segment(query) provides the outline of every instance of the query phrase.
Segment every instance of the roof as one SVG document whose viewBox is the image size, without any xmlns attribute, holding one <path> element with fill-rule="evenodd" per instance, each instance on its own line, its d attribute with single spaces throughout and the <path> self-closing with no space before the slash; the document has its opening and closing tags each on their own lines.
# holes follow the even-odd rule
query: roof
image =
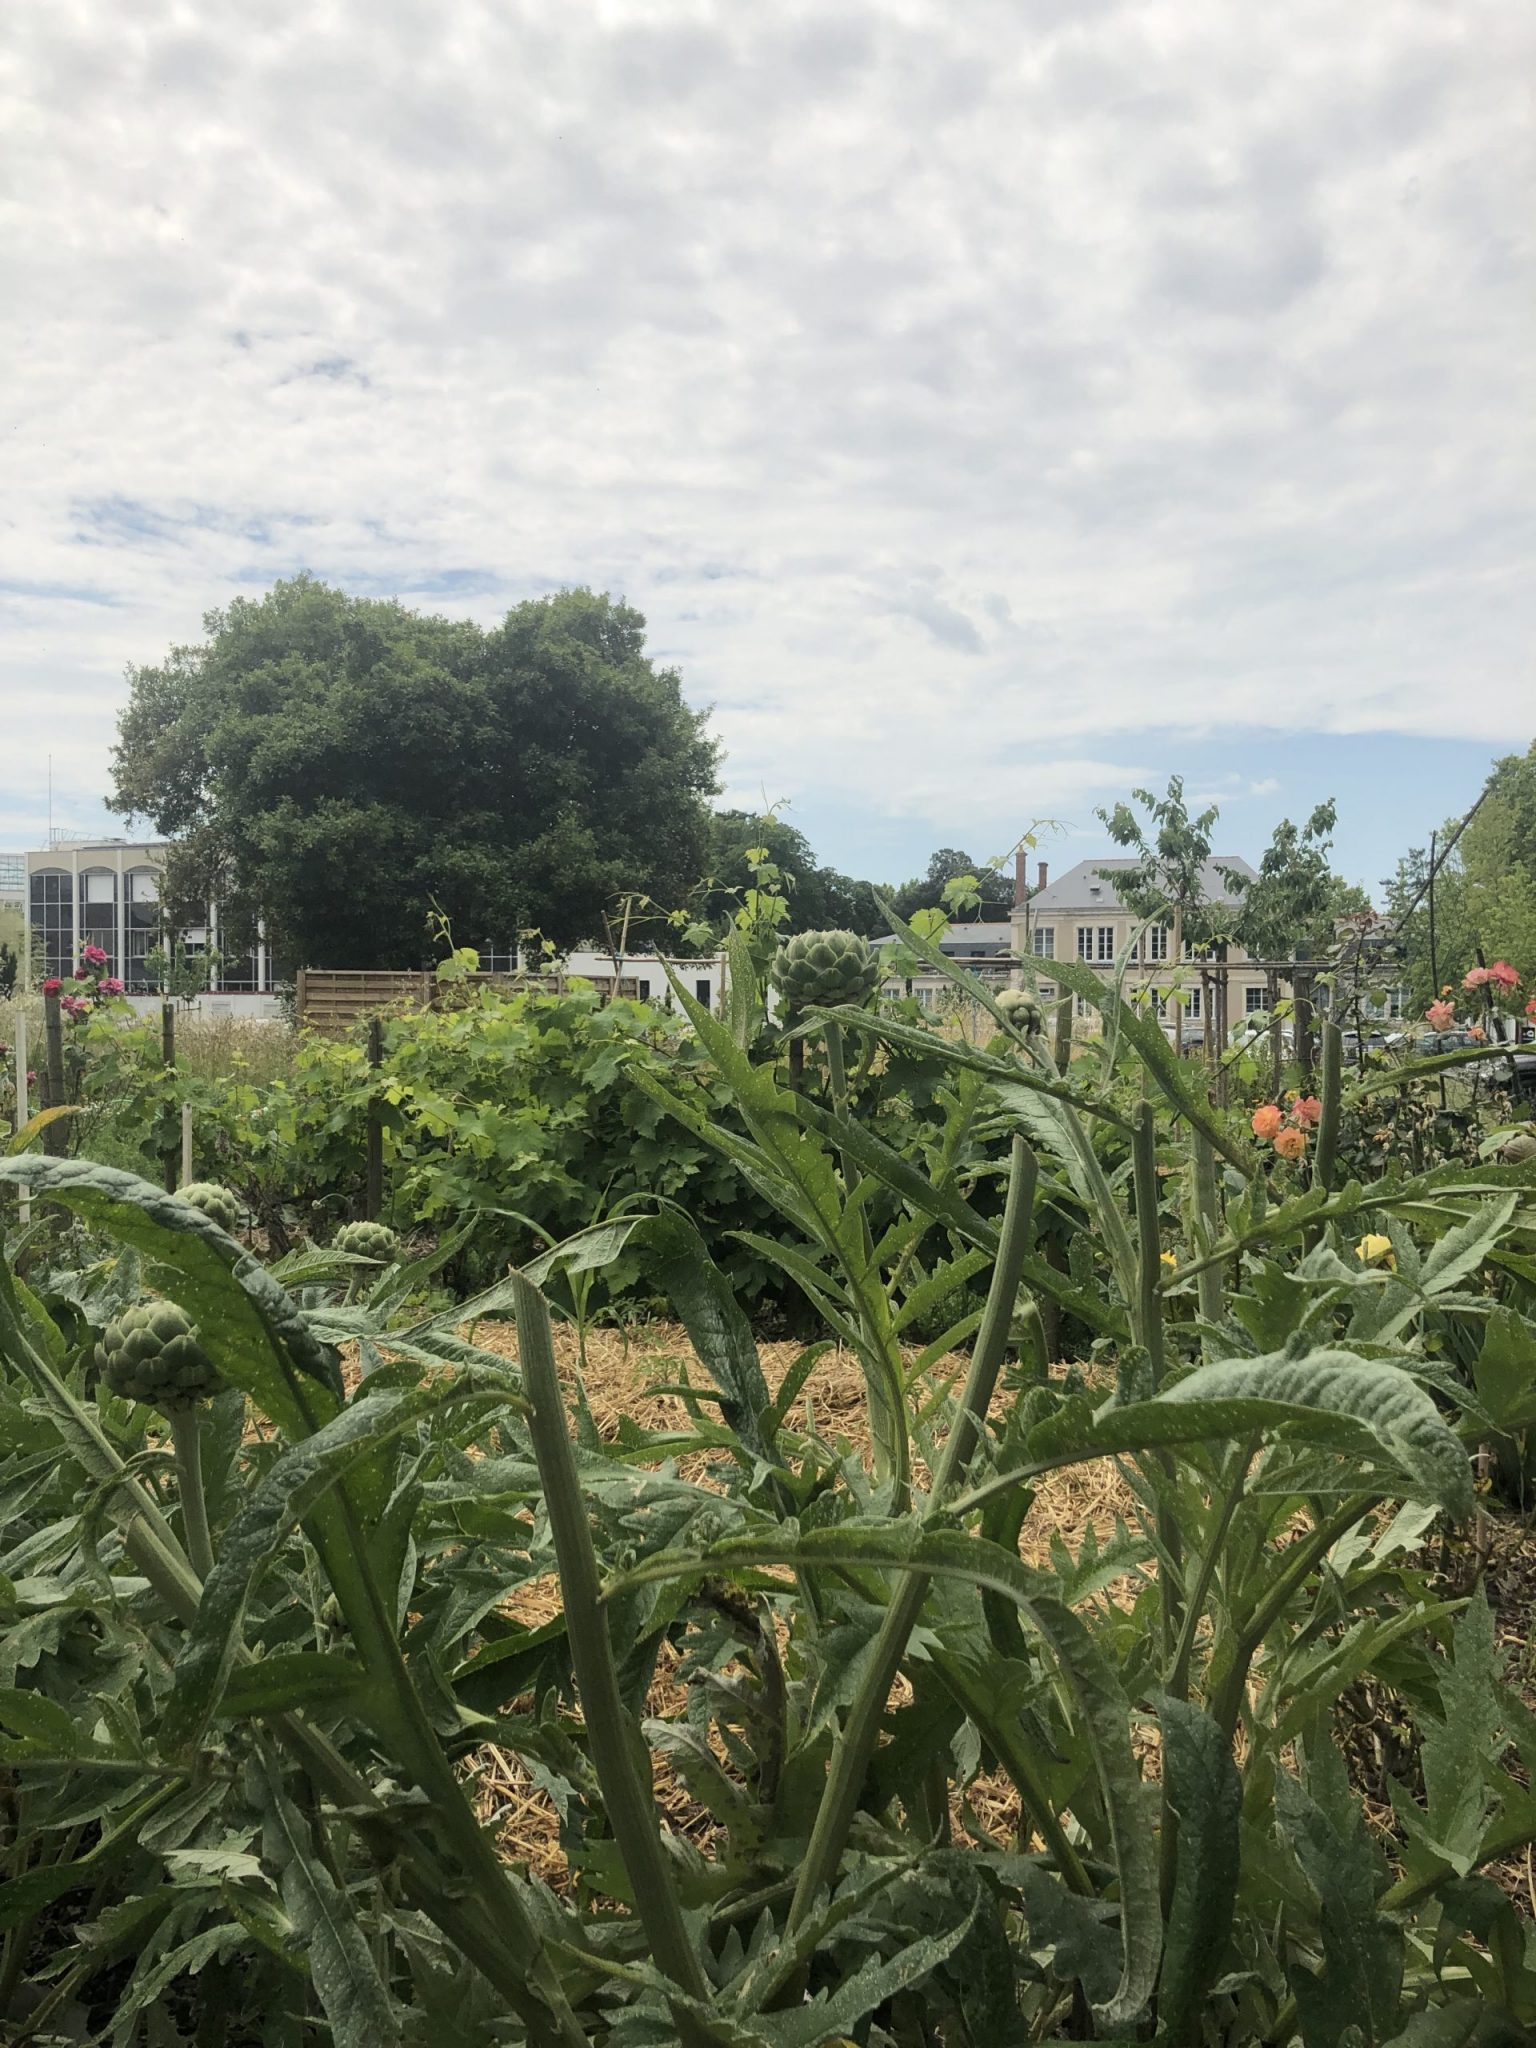
<svg viewBox="0 0 1536 2048">
<path fill-rule="evenodd" d="M 1012 921 L 962 921 L 949 925 L 938 941 L 940 950 L 947 956 L 980 957 L 1009 952 L 1013 943 Z M 894 935 L 884 934 L 871 940 L 871 945 L 877 948 L 901 943 Z"/>
<path fill-rule="evenodd" d="M 1080 862 L 1071 870 L 1031 896 L 1028 907 L 1033 915 L 1123 909 L 1112 879 L 1115 872 L 1133 869 L 1140 863 L 1126 857 L 1103 857 Z M 1247 860 L 1237 855 L 1216 855 L 1206 862 L 1202 871 L 1201 899 L 1208 902 L 1232 902 L 1233 896 L 1220 871 L 1226 867 L 1257 881 L 1257 872 Z"/>
</svg>

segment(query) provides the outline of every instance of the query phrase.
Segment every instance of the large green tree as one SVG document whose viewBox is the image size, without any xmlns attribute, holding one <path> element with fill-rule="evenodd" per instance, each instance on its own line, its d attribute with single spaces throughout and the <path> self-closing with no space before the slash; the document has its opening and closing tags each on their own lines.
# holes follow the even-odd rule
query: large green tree
<svg viewBox="0 0 1536 2048">
<path fill-rule="evenodd" d="M 1463 831 L 1458 820 L 1447 820 L 1433 848 L 1438 867 L 1433 896 L 1433 949 L 1428 882 L 1431 852 L 1428 846 L 1411 848 L 1383 886 L 1389 910 L 1398 917 L 1407 955 L 1406 974 L 1410 1008 L 1417 1014 L 1446 984 L 1457 989 L 1464 974 L 1479 961 L 1509 960 L 1531 984 L 1536 981 L 1536 742 L 1528 751 L 1495 760 L 1480 800 Z"/>
<path fill-rule="evenodd" d="M 704 875 L 716 754 L 702 715 L 684 703 L 678 675 L 645 656 L 643 617 L 627 605 L 581 588 L 518 604 L 494 630 L 342 592 L 304 575 L 206 617 L 204 643 L 174 648 L 160 665 L 129 669 L 130 697 L 113 757 L 113 804 L 173 841 L 167 895 L 186 907 L 217 894 L 236 929 L 259 916 L 290 964 L 358 968 L 417 965 L 428 954 L 431 909 L 446 912 L 458 943 L 505 945 L 531 927 L 562 948 L 600 936 L 604 913 L 628 890 L 677 901 Z"/>
</svg>

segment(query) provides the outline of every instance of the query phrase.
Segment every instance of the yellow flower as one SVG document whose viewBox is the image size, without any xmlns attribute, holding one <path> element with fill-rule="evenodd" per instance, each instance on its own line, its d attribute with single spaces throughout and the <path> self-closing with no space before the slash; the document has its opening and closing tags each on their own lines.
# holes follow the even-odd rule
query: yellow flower
<svg viewBox="0 0 1536 2048">
<path fill-rule="evenodd" d="M 1177 1267 L 1177 1258 L 1173 1252 L 1165 1250 L 1160 1253 L 1160 1260 L 1163 1265 L 1171 1270 Z"/>
<path fill-rule="evenodd" d="M 1396 1271 L 1396 1261 L 1391 1240 L 1388 1236 L 1378 1233 L 1364 1235 L 1356 1246 L 1356 1256 L 1365 1266 L 1384 1265 Z"/>
</svg>

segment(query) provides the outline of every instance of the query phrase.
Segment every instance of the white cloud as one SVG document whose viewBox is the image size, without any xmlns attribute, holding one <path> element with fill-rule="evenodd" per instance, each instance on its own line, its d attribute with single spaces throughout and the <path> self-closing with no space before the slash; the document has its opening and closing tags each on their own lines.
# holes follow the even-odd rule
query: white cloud
<svg viewBox="0 0 1536 2048">
<path fill-rule="evenodd" d="M 1532 18 L 1488 0 L 1235 8 L 1210 0 L 1034 7 L 629 0 L 582 6 L 199 0 L 18 0 L 0 63 L 0 131 L 7 153 L 4 445 L 9 496 L 0 566 L 0 838 L 35 820 L 45 751 L 74 816 L 100 792 L 124 667 L 198 634 L 201 613 L 296 567 L 478 617 L 563 580 L 622 589 L 718 721 L 731 786 L 982 828 L 1118 795 L 1169 735 L 1279 727 L 1526 740 L 1531 729 L 1529 241 L 1515 224 L 1532 166 Z"/>
</svg>

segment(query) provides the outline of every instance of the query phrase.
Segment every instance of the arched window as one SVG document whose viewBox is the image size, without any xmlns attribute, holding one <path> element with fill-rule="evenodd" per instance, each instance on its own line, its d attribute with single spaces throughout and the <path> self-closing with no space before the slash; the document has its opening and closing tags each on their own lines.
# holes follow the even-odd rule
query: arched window
<svg viewBox="0 0 1536 2048">
<path fill-rule="evenodd" d="M 45 973 L 52 978 L 72 975 L 74 963 L 74 879 L 69 871 L 56 869 L 45 869 L 33 873 L 30 879 L 30 923 L 33 934 L 41 934 Z"/>
<path fill-rule="evenodd" d="M 82 871 L 79 877 L 79 940 L 81 948 L 90 945 L 100 948 L 107 956 L 106 973 L 114 976 L 118 973 L 117 952 L 117 903 L 118 877 L 112 869 L 98 868 Z"/>
<path fill-rule="evenodd" d="M 131 870 L 125 877 L 127 938 L 127 957 L 124 978 L 129 994 L 151 994 L 157 992 L 159 985 L 146 966 L 146 955 L 160 945 L 161 937 L 158 872 L 150 867 Z"/>
</svg>

